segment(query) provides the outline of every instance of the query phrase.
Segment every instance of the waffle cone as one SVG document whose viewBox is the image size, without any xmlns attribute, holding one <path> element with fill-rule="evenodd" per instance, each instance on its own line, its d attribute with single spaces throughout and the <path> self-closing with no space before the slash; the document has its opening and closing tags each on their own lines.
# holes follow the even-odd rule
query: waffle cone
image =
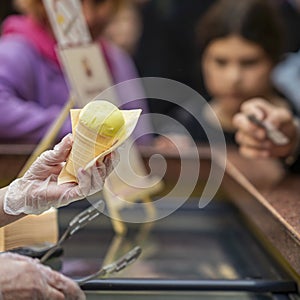
<svg viewBox="0 0 300 300">
<path fill-rule="evenodd" d="M 73 175 L 76 179 L 78 170 L 81 166 L 83 168 L 91 161 L 97 156 L 107 150 L 117 141 L 117 137 L 110 137 L 104 136 L 93 131 L 84 125 L 79 121 L 75 131 L 73 146 L 68 160 L 66 165 L 66 169 L 68 173 Z"/>
</svg>

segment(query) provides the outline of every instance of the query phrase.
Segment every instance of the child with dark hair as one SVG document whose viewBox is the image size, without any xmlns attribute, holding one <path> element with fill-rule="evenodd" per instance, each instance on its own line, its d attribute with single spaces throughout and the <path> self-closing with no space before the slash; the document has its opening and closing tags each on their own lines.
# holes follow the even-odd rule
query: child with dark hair
<svg viewBox="0 0 300 300">
<path fill-rule="evenodd" d="M 234 135 L 235 129 L 232 122 L 232 118 L 240 109 L 241 104 L 245 101 L 260 96 L 276 106 L 288 106 L 285 100 L 281 98 L 272 85 L 271 80 L 271 73 L 274 67 L 281 57 L 283 49 L 282 40 L 283 35 L 280 16 L 272 2 L 267 0 L 245 0 L 241 1 L 231 0 L 218 0 L 201 19 L 197 32 L 197 38 L 201 51 L 201 63 L 204 81 L 211 98 L 210 104 L 218 118 L 225 133 L 228 142 L 234 142 Z M 199 140 L 203 139 L 203 132 L 195 132 L 195 137 Z M 203 122 L 211 122 L 203 111 Z"/>
</svg>

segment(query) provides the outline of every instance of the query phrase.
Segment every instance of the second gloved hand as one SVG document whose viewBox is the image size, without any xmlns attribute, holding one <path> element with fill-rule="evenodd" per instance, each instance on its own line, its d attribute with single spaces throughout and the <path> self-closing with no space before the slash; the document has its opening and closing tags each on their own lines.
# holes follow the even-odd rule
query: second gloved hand
<svg viewBox="0 0 300 300">
<path fill-rule="evenodd" d="M 38 260 L 11 253 L 0 254 L 0 262 L 1 266 L 0 273 L 0 299 L 26 300 L 27 299 L 46 299 L 57 300 L 61 299 L 70 300 L 82 300 L 86 299 L 85 295 L 74 281 L 51 269 L 39 263 Z"/>
<path fill-rule="evenodd" d="M 39 214 L 47 210 L 52 207 L 56 207 L 64 206 L 74 201 L 82 199 L 99 191 L 102 189 L 105 179 L 112 170 L 112 161 L 113 153 L 105 157 L 103 162 L 97 162 L 94 166 L 87 170 L 80 169 L 78 172 L 78 183 L 68 183 L 57 185 L 57 178 L 72 148 L 72 138 L 69 134 L 57 145 L 51 150 L 44 152 L 32 165 L 22 178 L 17 179 L 10 184 L 5 196 L 4 203 L 4 210 L 7 214 L 14 215 L 18 215 L 22 213 L 29 214 Z"/>
</svg>

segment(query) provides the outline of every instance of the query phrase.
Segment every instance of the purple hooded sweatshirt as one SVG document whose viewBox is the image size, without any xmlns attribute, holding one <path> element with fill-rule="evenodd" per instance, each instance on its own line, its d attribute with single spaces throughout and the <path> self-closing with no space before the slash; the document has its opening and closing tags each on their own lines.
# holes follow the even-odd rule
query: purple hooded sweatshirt
<svg viewBox="0 0 300 300">
<path fill-rule="evenodd" d="M 0 107 L 1 111 L 0 124 L 0 143 L 37 143 L 45 134 L 50 126 L 57 116 L 68 99 L 69 89 L 55 52 L 56 42 L 51 33 L 31 18 L 23 16 L 11 16 L 5 20 L 2 26 L 2 36 L 0 40 Z M 115 83 L 138 77 L 136 71 L 129 56 L 109 42 L 102 42 L 106 59 Z M 149 121 L 139 125 L 135 133 L 138 137 L 143 132 L 151 130 L 151 125 Z M 123 107 L 129 109 L 139 107 L 147 114 L 147 106 L 144 99 L 133 107 L 129 103 Z M 58 139 L 71 131 L 71 126 L 69 118 L 63 126 Z M 149 137 L 146 137 L 139 142 L 149 142 Z"/>
</svg>

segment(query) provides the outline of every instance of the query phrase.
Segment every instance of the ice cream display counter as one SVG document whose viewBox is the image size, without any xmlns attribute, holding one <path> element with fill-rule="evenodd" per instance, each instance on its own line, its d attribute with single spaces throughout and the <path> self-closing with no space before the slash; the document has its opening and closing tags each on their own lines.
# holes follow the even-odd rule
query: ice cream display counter
<svg viewBox="0 0 300 300">
<path fill-rule="evenodd" d="M 300 253 L 295 250 L 297 238 L 292 238 L 282 222 L 280 227 L 272 210 L 268 210 L 260 198 L 264 194 L 256 189 L 255 183 L 266 193 L 275 190 L 274 184 L 280 188 L 279 182 L 285 176 L 275 163 L 263 162 L 257 183 L 247 163 L 238 162 L 242 173 L 247 170 L 251 181 L 246 180 L 246 184 L 241 179 L 243 174 L 234 168 L 234 163 L 241 158 L 235 159 L 235 154 L 229 153 L 229 160 L 227 171 L 219 191 L 213 200 L 203 209 L 198 208 L 199 197 L 197 188 L 194 195 L 182 206 L 171 214 L 153 223 L 137 224 L 128 224 L 128 233 L 123 237 L 114 236 L 108 217 L 103 215 L 64 245 L 63 273 L 75 279 L 93 273 L 102 265 L 122 255 L 131 248 L 138 245 L 142 248 L 141 257 L 128 268 L 117 274 L 88 282 L 81 287 L 86 291 L 88 299 L 97 299 L 103 297 L 107 299 L 298 299 L 298 275 L 295 264 L 290 263 L 291 254 L 295 262 Z M 165 174 L 166 188 L 174 178 L 177 169 L 176 158 L 170 156 L 168 161 L 169 171 Z M 60 210 L 61 227 L 73 215 L 81 204 L 71 204 L 71 208 Z M 210 169 L 208 156 L 202 151 L 203 156 L 202 167 L 203 172 L 199 179 L 199 187 Z M 289 253 L 285 252 L 285 242 L 291 245 Z M 129 213 L 136 214 L 141 212 L 129 209 Z M 170 198 L 169 205 L 177 201 Z M 193 162 L 186 161 L 192 168 Z M 270 177 L 265 175 L 271 170 Z M 165 210 L 171 209 L 166 205 Z M 257 208 L 258 203 L 262 206 Z"/>
<path fill-rule="evenodd" d="M 86 291 L 88 299 L 97 299 L 101 297 L 108 299 L 289 299 L 288 295 L 297 294 L 297 284 L 275 259 L 271 256 L 252 233 L 236 208 L 226 201 L 218 200 L 213 201 L 206 208 L 199 210 L 197 198 L 188 200 L 184 206 L 169 216 L 152 224 L 131 224 L 127 235 L 123 238 L 114 236 L 108 219 L 103 215 L 64 244 L 63 272 L 73 278 L 85 276 L 94 272 L 104 263 L 104 259 L 108 256 L 120 256 L 129 249 L 137 245 L 142 248 L 142 255 L 136 262 L 120 273 L 103 279 L 92 280 L 81 287 Z M 60 210 L 60 219 L 66 218 L 65 211 Z M 279 295 L 286 295 L 286 298 L 275 298 Z"/>
<path fill-rule="evenodd" d="M 214 199 L 201 210 L 198 206 L 202 187 L 211 168 L 209 155 L 205 148 L 200 148 L 202 172 L 192 195 L 183 205 L 172 213 L 152 223 L 126 223 L 129 232 L 124 236 L 115 236 L 109 217 L 102 214 L 69 239 L 63 243 L 62 272 L 75 280 L 96 272 L 102 266 L 110 263 L 137 245 L 143 250 L 140 256 L 132 265 L 120 272 L 103 278 L 90 280 L 81 286 L 89 299 L 253 299 L 299 299 L 298 288 L 300 270 L 299 265 L 299 230 L 297 197 L 298 193 L 298 177 L 293 175 L 287 176 L 278 164 L 273 162 L 254 162 L 243 159 L 229 149 L 228 156 L 227 169 L 220 188 Z M 181 162 L 172 154 L 166 155 L 167 169 L 164 178 L 166 190 L 172 188 L 182 163 L 188 164 L 188 168 L 194 168 L 193 159 L 186 158 Z M 58 210 L 60 233 L 64 230 L 71 218 L 91 204 L 87 201 L 80 201 Z M 169 198 L 165 206 L 161 208 L 168 211 L 178 199 Z M 142 149 L 146 164 L 154 149 Z M 189 182 L 189 175 L 185 174 L 186 181 L 182 183 L 182 191 Z M 126 210 L 131 214 L 141 214 L 129 206 Z M 161 166 L 152 161 L 152 171 Z M 15 161 L 23 159 L 22 155 L 15 154 Z M 12 153 L 1 154 L 10 158 L 14 161 Z"/>
</svg>

